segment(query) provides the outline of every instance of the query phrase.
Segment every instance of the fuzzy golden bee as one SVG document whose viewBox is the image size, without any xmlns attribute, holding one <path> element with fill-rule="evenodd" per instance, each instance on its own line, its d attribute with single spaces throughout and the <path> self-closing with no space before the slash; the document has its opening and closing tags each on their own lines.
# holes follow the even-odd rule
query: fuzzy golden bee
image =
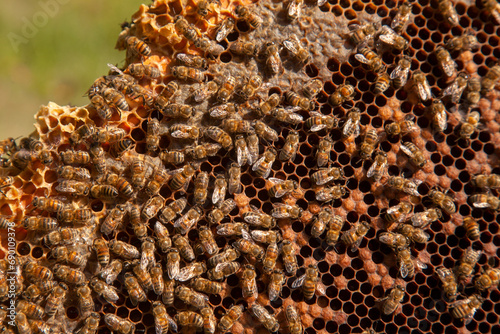
<svg viewBox="0 0 500 334">
<path fill-rule="evenodd" d="M 305 273 L 295 281 L 294 281 L 291 288 L 296 288 L 302 286 L 302 290 L 303 292 L 304 298 L 308 300 L 314 297 L 314 295 L 318 287 L 319 272 L 316 264 L 310 264 Z"/>
<path fill-rule="evenodd" d="M 369 178 L 373 178 L 374 180 L 378 182 L 383 177 L 387 174 L 387 155 L 386 153 L 382 151 L 378 151 L 375 156 L 375 158 L 367 173 L 367 177 Z"/>
<path fill-rule="evenodd" d="M 356 94 L 356 92 L 353 86 L 348 84 L 343 84 L 338 86 L 336 90 L 329 97 L 328 102 L 334 107 L 342 105 L 344 102 L 352 100 Z M 328 128 L 332 129 L 334 126 Z M 327 116 L 322 115 L 326 118 Z M 312 116 L 313 116 L 311 112 L 310 114 Z M 315 130 L 318 131 L 320 130 Z"/>
<path fill-rule="evenodd" d="M 466 325 L 471 322 L 476 311 L 476 310 L 480 308 L 485 299 L 477 294 L 475 294 L 465 299 L 453 302 L 448 306 L 452 309 L 450 313 L 454 316 L 453 317 L 464 321 L 465 326 Z"/>
<path fill-rule="evenodd" d="M 356 24 L 352 24 L 348 26 L 350 32 L 352 32 L 349 36 L 349 41 L 355 46 L 368 42 L 375 34 L 379 30 L 379 26 L 375 24 L 369 23 L 365 23 L 362 25 Z"/>
<path fill-rule="evenodd" d="M 261 87 L 262 83 L 262 77 L 258 75 L 254 75 L 249 79 L 248 80 L 237 93 L 242 99 L 247 100 L 251 97 L 254 96 L 255 92 Z"/>
<path fill-rule="evenodd" d="M 416 88 L 417 94 L 419 98 L 423 101 L 426 101 L 432 97 L 432 95 L 430 87 L 426 77 L 420 70 L 417 70 L 413 72 L 412 76 L 414 84 Z"/>
<path fill-rule="evenodd" d="M 455 275 L 450 269 L 442 267 L 436 268 L 436 272 L 442 283 L 444 292 L 449 300 L 451 301 L 455 300 L 458 295 L 458 284 Z"/>
<path fill-rule="evenodd" d="M 263 19 L 251 9 L 247 6 L 239 5 L 235 7 L 235 12 L 238 17 L 248 23 L 251 29 L 256 29 L 260 27 L 263 22 Z"/>
<path fill-rule="evenodd" d="M 231 329 L 235 322 L 236 323 L 243 313 L 244 309 L 244 305 L 233 305 L 220 320 L 218 324 L 218 329 L 221 333 L 225 333 Z"/>
<path fill-rule="evenodd" d="M 413 164 L 420 168 L 422 168 L 427 164 L 427 160 L 424 155 L 424 154 L 416 145 L 411 142 L 403 142 L 400 147 L 403 152 L 409 157 Z"/>
<path fill-rule="evenodd" d="M 394 313 L 396 310 L 400 305 L 405 296 L 406 291 L 404 287 L 398 285 L 392 289 L 388 296 L 384 298 L 379 300 L 380 301 L 384 301 L 382 308 L 383 313 L 387 315 L 390 314 Z"/>
</svg>

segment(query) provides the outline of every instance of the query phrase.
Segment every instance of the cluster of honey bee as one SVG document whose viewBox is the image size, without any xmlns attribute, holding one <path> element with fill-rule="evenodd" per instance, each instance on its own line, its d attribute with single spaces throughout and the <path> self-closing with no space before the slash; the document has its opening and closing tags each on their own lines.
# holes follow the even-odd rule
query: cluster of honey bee
<svg viewBox="0 0 500 334">
<path fill-rule="evenodd" d="M 424 196 L 420 192 L 427 187 L 417 178 L 389 175 L 389 149 L 381 141 L 399 139 L 398 147 L 409 159 L 404 169 L 416 170 L 427 167 L 427 152 L 411 138 L 421 130 L 414 114 L 385 123 L 382 132 L 364 123 L 365 108 L 357 88 L 345 81 L 332 87 L 317 75 L 280 92 L 269 89 L 271 82 L 286 76 L 289 71 L 303 71 L 315 55 L 299 36 L 273 37 L 260 42 L 255 36 L 267 29 L 260 5 L 229 5 L 206 33 L 200 22 L 220 11 L 221 2 L 196 0 L 190 15 L 179 14 L 175 5 L 166 9 L 170 15 L 169 27 L 187 46 L 171 55 L 166 67 L 154 59 L 166 56 L 150 37 L 136 36 L 138 23 L 124 24 L 117 47 L 127 50 L 127 67 L 110 66 L 109 74 L 98 78 L 87 92 L 94 121 L 79 125 L 63 140 L 63 150 L 34 137 L 0 141 L 0 200 L 9 199 L 10 192 L 31 170 L 53 169 L 57 177 L 50 192 L 34 194 L 21 219 L 0 215 L 0 229 L 17 225 L 27 230 L 33 245 L 44 250 L 42 260 L 20 255 L 14 265 L 0 262 L 0 303 L 7 302 L 10 292 L 5 271 L 17 272 L 14 294 L 18 300 L 13 325 L 0 312 L 0 333 L 67 333 L 94 334 L 103 326 L 116 333 L 125 334 L 146 331 L 143 324 L 100 309 L 100 305 L 120 306 L 124 295 L 128 306 L 150 309 L 157 334 L 191 329 L 209 334 L 230 332 L 241 317 L 251 316 L 270 332 L 282 331 L 281 312 L 291 334 L 303 334 L 305 329 L 298 304 L 327 294 L 317 259 L 299 265 L 300 244 L 286 230 L 296 222 L 309 224 L 305 237 L 321 239 L 325 252 L 356 252 L 375 230 L 379 240 L 394 252 L 400 277 L 407 282 L 428 265 L 419 260 L 415 245 L 427 245 L 435 222 L 458 214 L 455 197 L 434 187 Z M 426 108 L 435 133 L 446 133 L 451 104 L 467 110 L 455 133 L 467 142 L 481 126 L 480 98 L 495 88 L 500 80 L 500 65 L 493 65 L 483 77 L 459 72 L 455 54 L 479 48 L 479 42 L 472 31 L 447 39 L 433 51 L 438 71 L 448 84 L 441 92 L 432 90 L 426 74 L 413 68 L 412 48 L 405 32 L 413 18 L 411 1 L 402 1 L 389 25 L 370 22 L 351 24 L 346 39 L 362 69 L 376 74 L 371 92 L 380 96 L 390 89 L 412 92 Z M 469 324 L 489 290 L 499 287 L 500 273 L 492 257 L 473 281 L 476 294 L 461 296 L 461 285 L 469 283 L 482 253 L 470 246 L 454 268 L 436 267 L 451 315 Z M 386 229 L 380 232 L 367 218 L 352 222 L 337 211 L 338 204 L 350 196 L 351 182 L 358 182 L 362 176 L 375 186 L 380 183 L 384 192 L 400 194 L 401 200 L 380 213 Z M 472 208 L 499 211 L 500 176 L 493 173 L 474 175 L 469 183 L 477 189 L 468 199 Z M 289 0 L 275 13 L 289 24 L 302 24 L 308 12 L 328 5 L 324 0 L 313 2 Z M 331 157 L 337 146 L 354 142 L 358 152 L 348 154 L 368 165 L 367 172 L 352 177 Z M 319 138 L 311 154 L 315 165 L 304 178 L 286 177 L 275 166 L 292 166 L 305 155 L 303 143 L 312 137 Z M 405 285 L 395 285 L 378 303 L 383 315 L 394 314 L 407 298 Z M 246 193 L 247 178 L 265 180 L 267 194 L 259 193 L 259 200 L 269 197 L 269 208 L 239 201 Z M 250 75 L 231 72 L 217 57 L 227 51 L 236 62 L 258 63 Z M 459 26 L 459 17 L 451 0 L 439 0 L 438 9 L 447 25 Z M 481 240 L 480 225 L 472 215 L 462 218 L 467 237 L 472 243 Z M 264 294 L 274 308 L 290 278 L 294 302 L 273 312 L 265 303 Z M 214 308 L 211 296 L 230 296 L 237 300 L 222 313 Z M 320 206 L 314 215 L 302 204 L 305 191 L 311 189 Z M 139 110 L 142 114 L 141 130 L 117 124 Z M 500 17 L 498 5 L 484 1 L 495 21 Z M 398 54 L 396 64 L 385 63 L 384 52 Z M 70 305 L 78 310 L 77 320 L 69 320 L 66 310 Z M 210 171 L 206 166 L 224 156 L 222 167 Z M 415 202 L 432 203 L 416 211 Z M 372 328 L 362 333 L 377 333 Z M 230 290 L 236 280 L 238 289 Z M 340 109 L 345 116 L 336 117 Z"/>
</svg>

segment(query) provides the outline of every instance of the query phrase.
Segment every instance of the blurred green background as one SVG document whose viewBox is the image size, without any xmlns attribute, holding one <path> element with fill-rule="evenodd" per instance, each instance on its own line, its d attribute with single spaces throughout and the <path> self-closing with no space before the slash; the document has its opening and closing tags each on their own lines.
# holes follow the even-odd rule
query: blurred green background
<svg viewBox="0 0 500 334">
<path fill-rule="evenodd" d="M 40 106 L 52 101 L 62 105 L 68 104 L 81 106 L 87 104 L 88 100 L 84 94 L 96 78 L 108 72 L 107 62 L 122 65 L 125 57 L 125 52 L 113 49 L 121 29 L 120 24 L 125 21 L 130 21 L 131 15 L 137 11 L 141 3 L 149 4 L 148 0 L 103 1 L 93 0 L 3 0 L 0 7 L 0 140 L 9 137 L 17 137 L 30 134 L 33 130 L 34 116 Z"/>
</svg>

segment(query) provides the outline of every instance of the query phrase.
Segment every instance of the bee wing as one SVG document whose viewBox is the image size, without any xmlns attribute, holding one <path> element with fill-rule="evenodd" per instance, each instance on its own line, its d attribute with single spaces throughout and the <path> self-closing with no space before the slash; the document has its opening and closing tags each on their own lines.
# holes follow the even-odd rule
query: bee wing
<svg viewBox="0 0 500 334">
<path fill-rule="evenodd" d="M 293 282 L 291 287 L 293 288 L 297 288 L 303 285 L 304 282 L 306 277 L 306 274 L 304 274 L 298 278 Z"/>
<path fill-rule="evenodd" d="M 407 72 L 405 69 L 399 65 L 393 70 L 393 71 L 390 75 L 390 79 L 395 80 L 393 79 L 400 78 L 401 78 L 406 75 L 406 77 L 408 73 Z M 406 71 L 406 73 L 404 72 Z"/>
<path fill-rule="evenodd" d="M 241 230 L 243 239 L 250 240 L 248 241 L 253 241 L 253 238 L 252 237 L 247 230 L 243 229 Z"/>
<path fill-rule="evenodd" d="M 178 330 L 178 326 L 174 319 L 167 313 L 166 316 L 167 320 L 169 324 L 170 329 L 174 332 L 177 332 Z"/>
<path fill-rule="evenodd" d="M 263 156 L 257 160 L 254 164 L 252 168 L 252 171 L 256 171 L 259 167 L 262 162 L 264 161 L 265 157 Z"/>
<path fill-rule="evenodd" d="M 192 278 L 193 277 L 193 273 L 194 267 L 192 266 L 187 266 L 180 269 L 178 275 L 176 276 L 176 280 L 183 282 L 188 280 Z"/>
<path fill-rule="evenodd" d="M 351 252 L 355 252 L 359 247 L 363 239 L 363 238 L 361 235 L 353 244 L 351 247 Z"/>
<path fill-rule="evenodd" d="M 354 138 L 358 137 L 360 132 L 360 129 L 359 122 L 356 122 L 354 126 L 355 126 L 355 129 L 353 134 Z"/>
<path fill-rule="evenodd" d="M 370 62 L 363 54 L 359 53 L 354 55 L 355 59 L 364 64 L 369 64 Z"/>
<path fill-rule="evenodd" d="M 375 161 L 371 166 L 368 171 L 367 173 L 367 177 L 369 178 L 373 176 L 377 168 L 378 164 L 379 163 Z"/>
<path fill-rule="evenodd" d="M 222 271 L 226 266 L 230 264 L 230 262 L 224 262 L 217 264 L 215 268 L 215 271 Z"/>
<path fill-rule="evenodd" d="M 167 266 L 167 269 L 168 275 L 170 279 L 176 279 L 179 274 L 180 269 L 179 264 L 178 262 L 175 263 Z"/>
<path fill-rule="evenodd" d="M 246 223 L 257 225 L 260 221 L 261 214 L 258 212 L 253 212 L 246 214 L 244 218 L 245 222 L 248 222 Z"/>
<path fill-rule="evenodd" d="M 318 0 L 317 5 L 320 6 L 324 5 L 327 1 L 328 0 Z"/>
<path fill-rule="evenodd" d="M 269 300 L 272 301 L 276 300 L 279 296 L 280 291 L 278 289 L 272 288 L 268 291 L 269 296 Z"/>
<path fill-rule="evenodd" d="M 273 178 L 269 178 L 269 182 L 270 181 L 273 183 L 277 184 L 281 184 L 285 182 L 286 181 L 278 178 L 271 177 Z"/>
<path fill-rule="evenodd" d="M 313 132 L 316 132 L 321 130 L 327 127 L 326 126 L 325 124 L 316 124 L 312 126 L 311 126 L 310 130 Z"/>
<path fill-rule="evenodd" d="M 243 150 L 242 148 L 238 146 L 236 150 L 237 156 L 237 162 L 239 167 L 243 166 L 244 158 L 244 157 L 248 157 L 248 149 L 245 145 L 245 147 Z M 245 151 L 246 149 L 246 153 Z"/>
<path fill-rule="evenodd" d="M 427 269 L 427 265 L 424 263 L 418 260 L 415 260 L 415 263 L 418 268 L 423 269 Z"/>
<path fill-rule="evenodd" d="M 450 95 L 452 99 L 453 102 L 455 102 L 454 99 L 459 89 L 458 83 L 456 79 L 452 84 L 445 88 L 445 89 L 442 94 L 442 96 L 445 96 Z"/>
<path fill-rule="evenodd" d="M 165 226 L 161 224 L 161 223 L 157 221 L 154 228 L 155 234 L 160 238 L 166 237 L 168 236 L 168 232 Z"/>
<path fill-rule="evenodd" d="M 218 203 L 223 201 L 225 196 L 226 191 L 226 187 L 216 187 L 214 190 L 212 197 L 212 201 L 214 205 Z"/>
<path fill-rule="evenodd" d="M 411 151 L 403 144 L 402 145 L 401 143 L 400 148 L 404 153 L 410 157 L 413 157 L 413 155 Z"/>
<path fill-rule="evenodd" d="M 325 294 L 326 296 L 326 289 L 324 284 L 323 284 L 320 280 L 317 284 L 316 290 L 319 294 L 324 296 Z"/>
<path fill-rule="evenodd" d="M 266 168 L 266 170 L 262 177 L 265 179 L 268 177 L 271 171 L 271 167 L 273 166 L 269 165 Z"/>
<path fill-rule="evenodd" d="M 140 262 L 140 268 L 142 269 L 146 269 L 148 267 L 149 263 L 149 258 L 147 254 L 147 252 L 142 252 Z"/>
<path fill-rule="evenodd" d="M 477 203 L 473 203 L 473 206 L 477 208 L 490 208 L 491 206 L 491 204 L 487 202 L 475 202 Z"/>
<path fill-rule="evenodd" d="M 416 213 L 411 217 L 412 225 L 416 227 L 420 227 L 424 226 L 427 222 L 428 218 L 427 219 L 428 215 L 427 211 L 423 211 L 425 212 L 420 212 Z"/>
<path fill-rule="evenodd" d="M 406 263 L 401 263 L 400 266 L 400 273 L 402 278 L 406 278 L 408 274 L 409 273 L 407 268 L 405 264 Z"/>
<path fill-rule="evenodd" d="M 155 325 L 155 333 L 157 334 L 161 334 L 163 333 L 163 329 L 161 324 L 157 323 Z"/>
<path fill-rule="evenodd" d="M 348 119 L 344 125 L 343 129 L 343 133 L 342 133 L 344 137 L 347 137 L 348 136 L 348 132 L 350 129 L 352 125 L 352 121 L 353 122 L 351 118 L 348 118 Z"/>
<path fill-rule="evenodd" d="M 282 44 L 287 50 L 294 54 L 297 53 L 297 46 L 296 42 L 295 42 L 291 40 L 284 40 Z"/>
<path fill-rule="evenodd" d="M 172 137 L 180 139 L 184 139 L 189 138 L 189 133 L 181 131 L 182 130 L 177 130 L 171 133 L 171 135 Z"/>
<path fill-rule="evenodd" d="M 390 244 L 392 240 L 391 232 L 384 232 L 380 234 L 379 238 L 380 242 L 381 242 L 385 244 Z"/>
<path fill-rule="evenodd" d="M 275 194 L 276 199 L 277 198 L 281 198 L 283 196 L 287 193 L 287 190 L 283 188 L 282 188 L 278 190 L 277 190 Z"/>
<path fill-rule="evenodd" d="M 73 193 L 76 192 L 76 185 L 78 184 L 77 181 L 71 180 L 64 180 L 58 184 L 55 189 L 59 192 L 69 193 Z"/>
<path fill-rule="evenodd" d="M 405 192 L 408 194 L 415 196 L 421 196 L 421 195 L 416 188 L 418 187 L 413 183 L 412 184 L 408 184 L 404 189 L 404 193 Z"/>
</svg>

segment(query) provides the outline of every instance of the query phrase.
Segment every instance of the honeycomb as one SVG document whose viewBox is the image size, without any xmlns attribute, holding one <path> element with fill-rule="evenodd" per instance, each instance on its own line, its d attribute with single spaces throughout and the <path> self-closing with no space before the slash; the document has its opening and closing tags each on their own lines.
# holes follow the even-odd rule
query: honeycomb
<svg viewBox="0 0 500 334">
<path fill-rule="evenodd" d="M 232 222 L 246 225 L 245 215 L 257 210 L 270 214 L 276 204 L 283 203 L 300 208 L 297 218 L 279 218 L 268 230 L 281 233 L 280 249 L 290 241 L 299 269 L 289 271 L 283 254 L 278 257 L 275 267 L 288 270 L 279 298 L 269 301 L 268 290 L 271 280 L 258 257 L 242 253 L 236 260 L 242 268 L 221 281 L 221 292 L 206 295 L 206 303 L 218 322 L 235 305 L 243 305 L 243 314 L 230 329 L 233 333 L 265 333 L 275 323 L 263 325 L 251 312 L 261 304 L 279 323 L 279 332 L 288 333 L 287 306 L 296 306 L 304 333 L 393 332 L 430 332 L 437 333 L 494 332 L 499 329 L 499 285 L 477 292 L 473 283 L 487 268 L 499 268 L 500 244 L 498 205 L 479 209 L 473 202 L 473 195 L 487 193 L 473 181 L 478 174 L 499 175 L 499 89 L 483 89 L 478 104 L 468 105 L 463 94 L 461 102 L 442 97 L 448 120 L 441 131 L 435 130 L 431 101 L 440 97 L 460 73 L 485 79 L 500 57 L 500 32 L 493 11 L 480 2 L 458 1 L 452 3 L 459 17 L 456 26 L 438 10 L 441 2 L 424 0 L 412 2 L 410 17 L 401 34 L 409 46 L 403 53 L 380 43 L 380 36 L 369 38 L 366 45 L 378 54 L 390 75 L 404 54 L 411 58 L 410 73 L 420 70 L 428 81 L 433 99 L 421 101 L 413 74 L 403 88 L 390 87 L 376 95 L 375 84 L 381 75 L 360 62 L 355 46 L 349 40 L 352 24 L 390 26 L 402 2 L 389 1 L 204 1 L 156 0 L 150 5 L 142 5 L 123 28 L 116 47 L 127 51 L 123 69 L 111 68 L 110 77 L 120 78 L 132 73 L 130 64 L 144 64 L 150 73 L 136 75 L 133 83 L 147 90 L 125 94 L 125 104 L 118 98 L 106 99 L 112 114 L 106 120 L 95 102 L 83 107 L 59 106 L 52 102 L 38 110 L 33 138 L 43 144 L 43 148 L 9 146 L 10 140 L 2 142 L 2 195 L 0 202 L 2 221 L 2 258 L 9 253 L 7 222 L 15 224 L 17 275 L 16 304 L 29 299 L 48 314 L 24 308 L 34 332 L 75 333 L 91 319 L 80 303 L 78 292 L 103 270 L 93 247 L 95 239 L 124 242 L 136 247 L 147 268 L 155 261 L 163 266 L 163 278 L 168 279 L 167 253 L 163 252 L 155 227 L 165 207 L 184 197 L 188 204 L 181 215 L 185 222 L 196 222 L 181 232 L 172 218 L 164 224 L 172 241 L 183 231 L 195 253 L 194 261 L 181 259 L 181 273 L 197 263 L 202 278 L 209 278 L 211 252 L 202 242 L 202 232 L 212 231 L 219 252 L 242 243 L 264 228 L 251 227 L 244 237 L 219 235 L 220 226 Z M 220 105 L 218 93 L 195 101 L 192 93 L 211 82 L 231 90 L 229 77 L 235 78 L 235 92 L 228 97 L 244 124 L 241 133 L 257 131 L 255 120 L 261 120 L 277 133 L 258 133 L 258 157 L 275 149 L 278 155 L 271 166 L 270 177 L 245 163 L 241 168 L 240 191 L 228 195 L 224 189 L 222 199 L 234 198 L 235 206 L 222 212 L 222 221 L 212 221 L 213 209 L 225 207 L 211 204 L 217 183 L 237 159 L 235 134 L 231 134 L 233 143 L 204 158 L 194 160 L 192 146 L 216 142 L 218 137 L 205 134 L 195 138 L 174 138 L 172 128 L 184 124 L 197 128 L 224 127 L 225 121 L 208 116 L 208 111 Z M 99 327 L 88 332 L 110 333 L 109 320 L 113 314 L 134 324 L 136 332 L 155 333 L 155 307 L 166 300 L 149 288 L 142 299 L 131 295 L 128 278 L 139 275 L 140 266 L 111 251 L 111 260 L 119 259 L 125 267 L 111 285 L 118 293 L 117 298 L 92 290 L 93 310 L 100 316 Z M 400 229 L 386 221 L 387 210 L 411 202 L 411 212 L 402 219 L 438 207 L 430 198 L 435 190 L 447 193 L 458 209 L 450 215 L 442 206 L 442 217 L 423 228 L 429 239 L 425 242 L 412 242 L 408 249 L 416 272 L 403 278 L 394 249 L 381 242 L 381 234 Z M 456 268 L 469 247 L 480 252 L 472 265 L 474 280 L 468 277 L 458 283 L 459 301 L 478 294 L 484 299 L 468 324 L 452 316 L 451 300 L 445 297 L 437 268 Z M 317 201 L 317 193 L 325 187 L 317 183 L 317 148 L 321 140 L 328 137 L 333 141 L 327 166 L 340 169 L 343 175 L 326 186 L 345 190 L 330 201 Z M 69 287 L 55 317 L 50 316 L 49 291 L 33 295 L 30 290 L 41 285 L 29 268 L 32 261 L 53 271 L 55 281 L 65 281 Z M 27 217 L 53 218 L 66 233 L 60 244 L 77 253 L 83 266 L 54 259 L 57 243 L 46 237 L 50 232 L 24 227 Z M 451 78 L 445 75 L 434 51 L 453 37 L 470 33 L 478 39 L 477 49 L 450 52 L 457 69 Z M 70 166 L 86 168 L 93 186 L 81 191 L 58 175 L 69 154 L 84 161 Z M 316 231 L 318 215 L 326 209 L 345 220 L 339 241 L 333 246 L 328 243 L 328 231 Z M 148 166 L 131 193 L 99 172 L 99 161 L 93 150 L 102 148 L 107 174 L 116 174 L 129 183 L 134 181 L 133 162 L 142 161 Z M 315 78 L 323 82 L 311 108 L 309 102 L 290 110 L 290 90 L 303 97 L 303 88 Z M 208 62 L 208 70 L 188 68 L 188 78 L 179 77 L 176 57 L 182 53 L 201 56 Z M 166 310 L 184 332 L 202 331 L 200 327 L 182 326 L 177 313 L 189 310 L 206 314 L 176 295 L 173 304 L 166 303 Z M 276 106 L 303 118 L 301 122 L 280 122 L 263 110 L 273 93 L 280 98 Z M 315 264 L 319 273 L 318 287 L 309 300 L 295 282 Z M 299 186 L 279 199 L 270 195 L 274 182 L 269 177 L 293 181 Z M 402 176 L 416 185 L 413 194 L 394 190 L 386 184 L 390 176 Z M 480 112 L 480 124 L 468 139 L 460 135 L 469 110 Z M 375 150 L 368 159 L 360 159 L 360 148 L 369 129 L 379 138 Z M 401 135 L 387 136 L 385 126 L 412 119 L 417 129 Z M 427 161 L 420 169 L 404 152 L 403 142 L 414 143 Z M 363 224 L 369 227 L 356 250 L 343 242 L 354 228 Z M 387 297 L 399 286 L 404 287 L 404 297 L 392 313 L 386 315 Z M 359 111 L 360 134 L 345 138 L 344 133 L 355 106 Z M 377 182 L 369 176 L 381 152 L 386 153 L 386 171 Z M 12 322 L 2 314 L 2 331 L 25 333 L 21 317 Z M 339 105 L 331 102 L 341 85 L 353 86 L 352 98 Z M 312 120 L 322 116 L 332 116 L 336 126 L 311 132 Z M 296 153 L 290 160 L 279 157 L 292 134 L 298 134 Z M 258 74 L 264 82 L 245 100 L 238 92 Z M 163 110 L 148 99 L 158 100 L 175 82 L 179 87 Z M 207 199 L 192 220 L 185 214 L 194 207 L 199 189 L 208 191 Z M 284 42 L 296 39 L 309 55 L 302 62 Z M 193 106 L 187 120 L 167 114 L 177 104 Z M 231 17 L 235 22 L 233 29 L 216 43 L 218 27 Z M 246 42 L 257 48 L 251 57 L 235 53 L 237 42 Z M 246 288 L 249 265 L 255 266 L 257 295 Z M 175 169 L 189 170 L 189 165 L 196 171 L 177 187 Z M 124 134 L 124 140 L 96 140 L 95 130 L 102 134 L 117 132 Z M 162 158 L 170 151 L 185 153 L 185 161 L 175 164 Z M 478 224 L 479 236 L 474 240 L 464 223 L 469 216 Z M 84 275 L 81 280 L 61 274 L 61 265 Z M 208 173 L 209 183 L 195 189 L 195 181 L 202 172 Z M 9 263 L 3 260 L 1 282 L 5 290 Z M 153 258 L 146 255 L 150 236 L 157 245 Z M 194 37 L 175 24 L 183 19 L 194 32 Z M 141 230 L 136 228 L 133 208 L 139 208 Z M 283 62 L 273 74 L 271 56 Z M 190 281 L 177 279 L 176 287 L 191 287 Z M 242 8 L 251 9 L 250 18 L 236 13 Z M 11 305 L 2 289 L 2 309 Z M 55 200 L 40 209 L 39 198 Z M 97 85 L 88 96 L 104 94 Z M 289 17 L 291 8 L 300 10 L 297 18 Z M 487 191 L 492 198 L 498 198 L 498 188 Z M 134 330 L 114 328 L 115 332 L 127 333 Z M 150 150 L 151 140 L 158 142 L 158 148 Z M 149 136 L 157 119 L 158 131 Z M 277 47 L 267 57 L 268 45 Z M 103 226 L 109 226 L 111 233 L 102 233 Z M 113 183 L 121 193 L 113 195 Z M 90 219 L 76 218 L 89 213 Z M 417 261 L 427 267 L 417 268 Z M 263 248 L 268 244 L 254 242 Z"/>
</svg>

